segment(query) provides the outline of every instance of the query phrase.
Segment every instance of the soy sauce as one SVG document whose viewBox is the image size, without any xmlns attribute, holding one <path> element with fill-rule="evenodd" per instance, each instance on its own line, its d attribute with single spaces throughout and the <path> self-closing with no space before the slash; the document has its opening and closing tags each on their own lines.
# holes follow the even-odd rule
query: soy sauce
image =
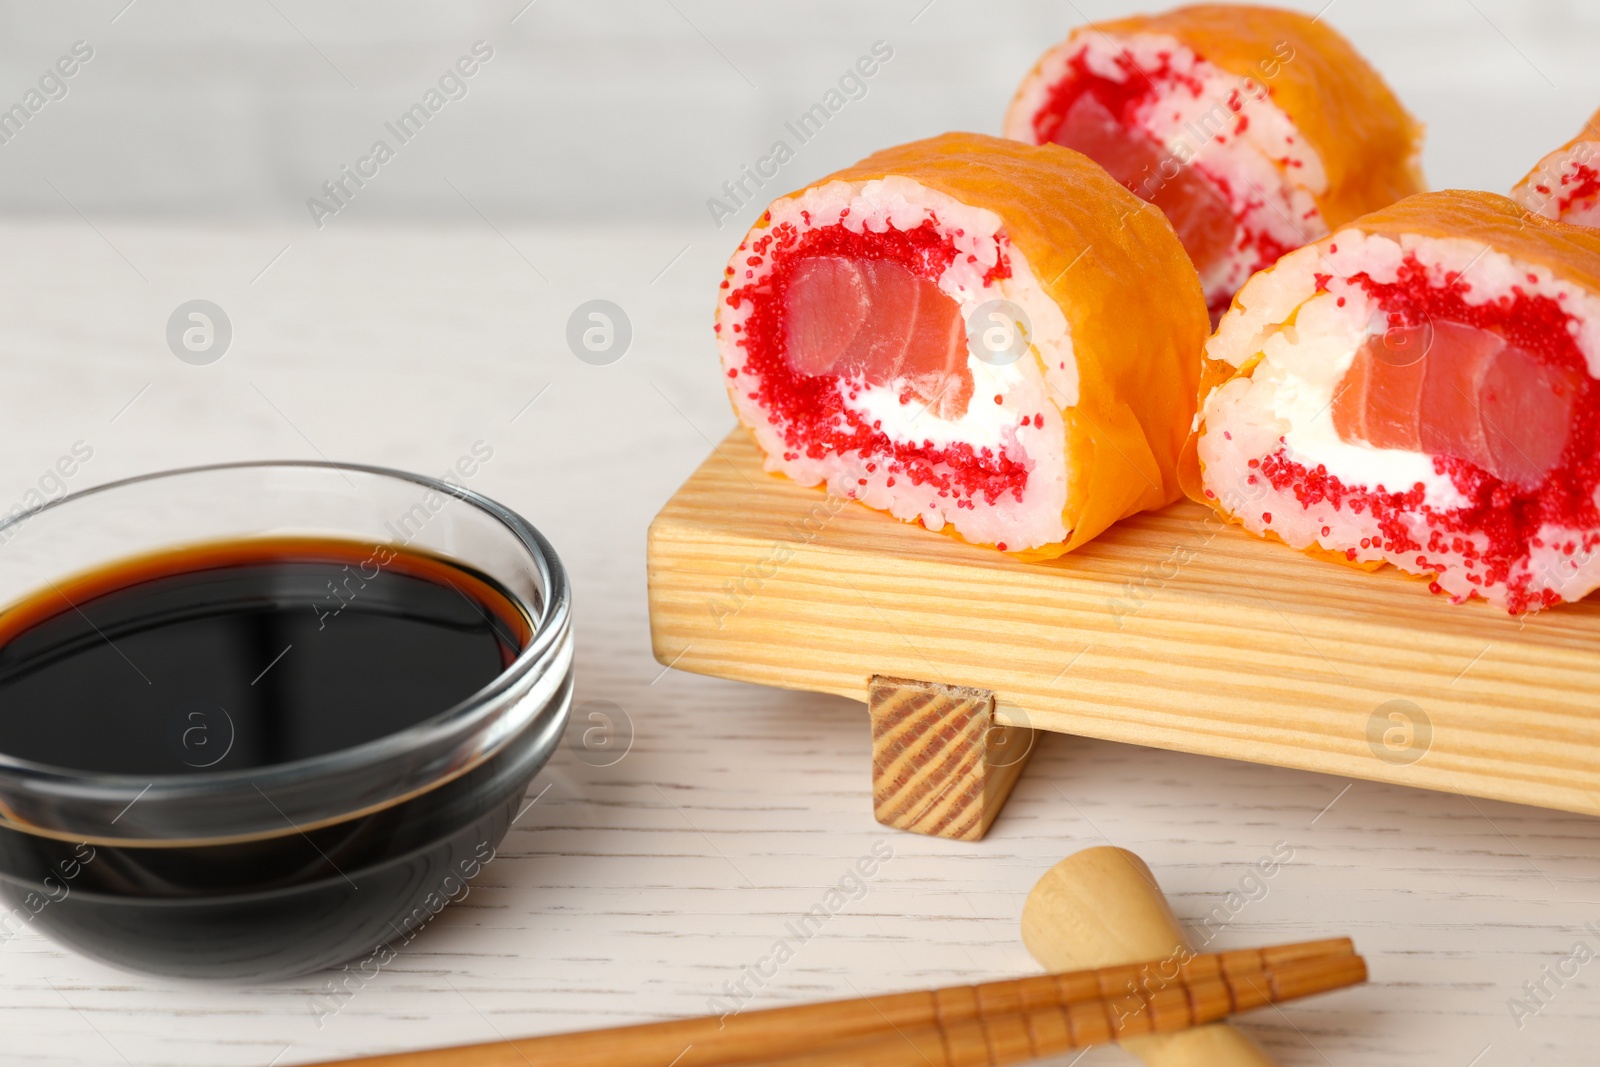
<svg viewBox="0 0 1600 1067">
<path fill-rule="evenodd" d="M 403 549 L 327 539 L 285 538 L 216 543 L 132 560 L 49 587 L 0 615 L 0 754 L 82 772 L 157 776 L 258 768 L 314 757 L 378 739 L 443 712 L 489 684 L 531 638 L 529 624 L 507 595 L 486 577 L 439 558 Z"/>
<path fill-rule="evenodd" d="M 334 752 L 397 732 L 458 705 L 503 676 L 534 637 L 521 602 L 483 573 L 422 552 L 336 540 L 283 538 L 218 543 L 134 559 L 57 584 L 0 613 L 0 755 L 48 765 L 88 783 L 102 773 L 162 777 L 195 791 L 195 803 L 267 768 Z M 485 757 L 400 798 L 301 826 L 286 817 L 281 831 L 189 839 L 143 839 L 125 823 L 119 836 L 81 840 L 33 831 L 25 822 L 0 817 L 0 943 L 28 928 L 116 967 L 183 978 L 261 983 L 358 960 L 392 960 L 488 862 L 524 806 L 528 784 L 558 744 L 571 694 L 570 668 L 545 697 L 542 711 L 505 735 Z M 306 768 L 303 783 L 340 777 L 340 767 Z"/>
</svg>

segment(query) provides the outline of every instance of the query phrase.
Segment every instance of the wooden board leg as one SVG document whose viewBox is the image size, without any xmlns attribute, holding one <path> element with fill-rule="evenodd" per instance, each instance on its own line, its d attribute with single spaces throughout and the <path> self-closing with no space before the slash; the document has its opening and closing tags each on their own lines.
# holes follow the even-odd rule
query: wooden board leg
<svg viewBox="0 0 1600 1067">
<path fill-rule="evenodd" d="M 992 691 L 874 675 L 868 683 L 872 739 L 874 815 L 879 822 L 896 829 L 959 840 L 979 840 L 986 834 L 1033 752 L 1034 730 L 994 724 L 994 695 Z"/>
</svg>

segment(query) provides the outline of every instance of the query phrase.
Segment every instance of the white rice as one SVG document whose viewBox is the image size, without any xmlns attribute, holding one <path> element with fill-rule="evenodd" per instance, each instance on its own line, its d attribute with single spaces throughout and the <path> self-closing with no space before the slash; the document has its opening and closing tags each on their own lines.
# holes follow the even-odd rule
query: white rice
<svg viewBox="0 0 1600 1067">
<path fill-rule="evenodd" d="M 1078 370 L 1064 314 L 1039 284 L 1024 256 L 1010 243 L 995 212 L 965 204 L 901 176 L 863 182 L 834 181 L 771 205 L 771 227 L 789 223 L 800 233 L 839 224 L 857 234 L 915 230 L 931 218 L 960 252 L 936 282 L 958 304 L 964 319 L 983 303 L 1001 298 L 1020 306 L 1030 325 L 1031 350 L 1010 364 L 998 366 L 969 352 L 966 364 L 975 384 L 965 415 L 949 420 L 919 403 L 901 404 L 905 379 L 869 386 L 862 378 L 840 380 L 841 401 L 869 425 L 881 420 L 880 430 L 896 443 L 936 448 L 960 441 L 1022 463 L 1029 471 L 1021 502 L 1007 492 L 990 505 L 980 494 L 964 507 L 929 483 L 918 485 L 876 456 L 864 458 L 854 451 L 815 459 L 792 453 L 767 411 L 751 398 L 745 348 L 737 343 L 752 306 L 729 307 L 725 294 L 718 306 L 718 342 L 724 368 L 741 372 L 730 380 L 730 395 L 743 422 L 752 427 L 766 455 L 766 466 L 807 486 L 826 484 L 828 490 L 939 531 L 947 522 L 967 541 L 1015 550 L 1061 542 L 1070 534 L 1062 522 L 1068 494 L 1062 411 L 1078 402 Z M 773 270 L 775 257 L 768 254 L 756 268 L 746 264 L 751 244 L 771 230 L 753 229 L 730 261 L 737 273 L 729 279 L 733 289 L 756 282 Z M 1004 253 L 1012 276 L 987 282 L 983 278 Z M 1045 425 L 1021 425 L 1022 418 L 1042 414 Z"/>
<path fill-rule="evenodd" d="M 1085 27 L 1048 52 L 1023 84 L 1005 119 L 1004 136 L 1037 144 L 1033 121 L 1058 83 L 1073 75 L 1068 63 L 1081 53 L 1090 71 L 1110 81 L 1123 82 L 1130 76 L 1114 60 L 1125 52 L 1142 72 L 1156 71 L 1164 60 L 1174 73 L 1201 83 L 1199 96 L 1179 81 L 1141 106 L 1134 118 L 1139 127 L 1163 146 L 1176 165 L 1193 165 L 1222 185 L 1240 227 L 1240 244 L 1201 276 L 1208 303 L 1233 293 L 1247 280 L 1257 265 L 1258 251 L 1247 239 L 1250 232 L 1264 234 L 1293 249 L 1324 236 L 1329 231 L 1315 201 L 1328 187 L 1322 158 L 1297 132 L 1289 117 L 1272 102 L 1261 82 L 1236 76 L 1202 59 L 1174 37 L 1149 33 L 1113 36 Z M 1235 93 L 1241 106 L 1237 113 L 1229 107 Z M 1248 120 L 1242 133 L 1236 131 L 1241 118 Z"/>
<path fill-rule="evenodd" d="M 1582 179 L 1579 169 L 1600 170 L 1600 141 L 1582 140 L 1570 146 L 1548 154 L 1514 188 L 1511 195 L 1528 210 L 1544 217 L 1579 225 L 1600 226 L 1600 195 L 1590 195 L 1573 202 L 1563 211 L 1561 201 Z"/>
<path fill-rule="evenodd" d="M 1332 422 L 1334 391 L 1372 330 L 1377 304 L 1351 276 L 1363 272 L 1379 283 L 1392 283 L 1404 258 L 1414 255 L 1432 284 L 1443 287 L 1446 272 L 1468 272 L 1471 287 L 1462 295 L 1466 303 L 1480 305 L 1519 289 L 1558 300 L 1573 317 L 1574 336 L 1592 377 L 1600 378 L 1600 300 L 1542 267 L 1523 263 L 1476 241 L 1403 235 L 1398 239 L 1346 229 L 1327 240 L 1286 255 L 1275 268 L 1259 273 L 1243 288 L 1206 347 L 1206 356 L 1239 368 L 1258 358 L 1250 377 L 1234 377 L 1202 400 L 1199 416 L 1205 426 L 1198 444 L 1205 488 L 1253 534 L 1273 533 L 1297 550 L 1318 546 L 1359 562 L 1384 561 L 1416 575 L 1434 574 L 1441 589 L 1461 600 L 1475 594 L 1505 607 L 1507 591 L 1503 585 L 1486 590 L 1469 578 L 1477 568 L 1463 551 L 1398 551 L 1376 545 L 1384 534 L 1370 510 L 1358 513 L 1325 500 L 1304 507 L 1289 487 L 1279 491 L 1249 465 L 1282 449 L 1288 458 L 1315 472 L 1319 465 L 1349 488 L 1402 493 L 1422 486 L 1422 502 L 1404 521 L 1410 536 L 1425 547 L 1429 541 L 1429 515 L 1444 515 L 1468 503 L 1447 476 L 1435 472 L 1431 455 L 1340 440 Z M 1567 555 L 1551 546 L 1574 540 L 1582 546 L 1585 532 L 1547 528 L 1538 534 L 1547 547 L 1531 550 L 1513 569 L 1512 578 L 1531 573 L 1530 592 L 1548 588 L 1570 601 L 1600 585 L 1600 559 Z M 1418 566 L 1418 554 L 1446 564 L 1440 573 Z M 1488 545 L 1486 537 L 1452 533 L 1482 549 Z M 1326 277 L 1325 292 L 1317 290 L 1317 275 Z"/>
</svg>

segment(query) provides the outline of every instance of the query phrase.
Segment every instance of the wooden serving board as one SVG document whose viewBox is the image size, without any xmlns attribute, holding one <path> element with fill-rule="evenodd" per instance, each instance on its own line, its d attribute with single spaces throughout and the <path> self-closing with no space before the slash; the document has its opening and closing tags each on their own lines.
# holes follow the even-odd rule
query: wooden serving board
<svg viewBox="0 0 1600 1067">
<path fill-rule="evenodd" d="M 875 675 L 993 692 L 993 726 L 1036 728 L 1600 815 L 1600 603 L 1593 599 L 1519 620 L 1481 603 L 1455 605 L 1393 569 L 1367 574 L 1254 538 L 1189 501 L 1124 521 L 1074 553 L 1048 563 L 1025 563 L 948 538 L 765 472 L 755 442 L 741 428 L 728 436 L 659 513 L 650 528 L 648 562 L 653 650 L 660 663 L 701 674 L 864 699 Z M 934 753 L 891 768 L 904 789 L 908 775 L 935 779 L 926 789 L 948 789 L 950 775 L 983 774 L 988 763 L 951 768 Z M 909 827 L 950 836 L 980 836 L 1016 773 L 1015 760 L 979 828 Z"/>
</svg>

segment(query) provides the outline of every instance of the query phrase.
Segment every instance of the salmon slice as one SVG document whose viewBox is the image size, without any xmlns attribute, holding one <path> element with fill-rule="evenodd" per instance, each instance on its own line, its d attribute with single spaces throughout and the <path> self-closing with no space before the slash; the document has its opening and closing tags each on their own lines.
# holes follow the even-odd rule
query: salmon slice
<svg viewBox="0 0 1600 1067">
<path fill-rule="evenodd" d="M 1338 388 L 1333 406 L 1334 426 L 1342 440 L 1463 459 L 1520 488 L 1535 488 L 1561 460 L 1583 376 L 1567 368 L 1551 366 L 1492 330 L 1441 320 L 1426 327 L 1397 327 L 1367 339 Z"/>
<path fill-rule="evenodd" d="M 1480 405 L 1490 459 L 1488 467 L 1504 480 L 1520 485 L 1536 485 L 1559 463 L 1565 449 L 1574 408 L 1585 377 L 1567 368 L 1547 365 L 1519 347 L 1509 344 L 1486 372 L 1480 392 Z"/>
<path fill-rule="evenodd" d="M 1333 408 L 1334 425 L 1342 439 L 1363 441 L 1375 447 L 1421 451 L 1418 417 L 1424 366 L 1422 358 L 1427 342 L 1422 329 L 1394 328 L 1381 335 L 1373 335 L 1360 351 L 1338 389 Z"/>
<path fill-rule="evenodd" d="M 842 257 L 803 260 L 796 269 L 789 283 L 785 313 L 786 353 L 789 364 L 798 373 L 805 375 L 831 374 L 865 322 L 871 309 L 871 299 L 861 272 Z"/>
<path fill-rule="evenodd" d="M 1490 365 L 1506 347 L 1506 341 L 1494 332 L 1453 322 L 1439 322 L 1434 326 L 1434 344 L 1423 357 L 1423 385 L 1416 418 L 1423 453 L 1454 456 L 1499 474 L 1488 464 L 1489 452 L 1479 397 Z"/>
<path fill-rule="evenodd" d="M 1168 218 L 1198 271 L 1204 274 L 1230 251 L 1237 238 L 1237 222 L 1222 190 L 1192 166 L 1180 164 L 1156 139 L 1123 124 L 1094 94 L 1085 92 L 1070 106 L 1052 138 L 1053 142 L 1086 154 L 1131 191 L 1159 207 Z"/>
<path fill-rule="evenodd" d="M 967 352 L 965 325 L 957 304 L 925 279 L 917 279 L 920 287 L 919 313 L 909 334 L 899 371 L 910 383 L 913 393 L 942 418 L 955 419 L 965 414 L 974 389 L 974 382 L 966 366 Z"/>
<path fill-rule="evenodd" d="M 785 344 L 788 363 L 798 374 L 861 377 L 870 385 L 883 385 L 904 378 L 914 395 L 943 418 L 956 419 L 964 415 L 974 387 L 966 362 L 966 337 L 959 305 L 931 281 L 890 260 L 855 259 L 839 256 L 816 256 L 797 263 L 785 292 Z"/>
</svg>

